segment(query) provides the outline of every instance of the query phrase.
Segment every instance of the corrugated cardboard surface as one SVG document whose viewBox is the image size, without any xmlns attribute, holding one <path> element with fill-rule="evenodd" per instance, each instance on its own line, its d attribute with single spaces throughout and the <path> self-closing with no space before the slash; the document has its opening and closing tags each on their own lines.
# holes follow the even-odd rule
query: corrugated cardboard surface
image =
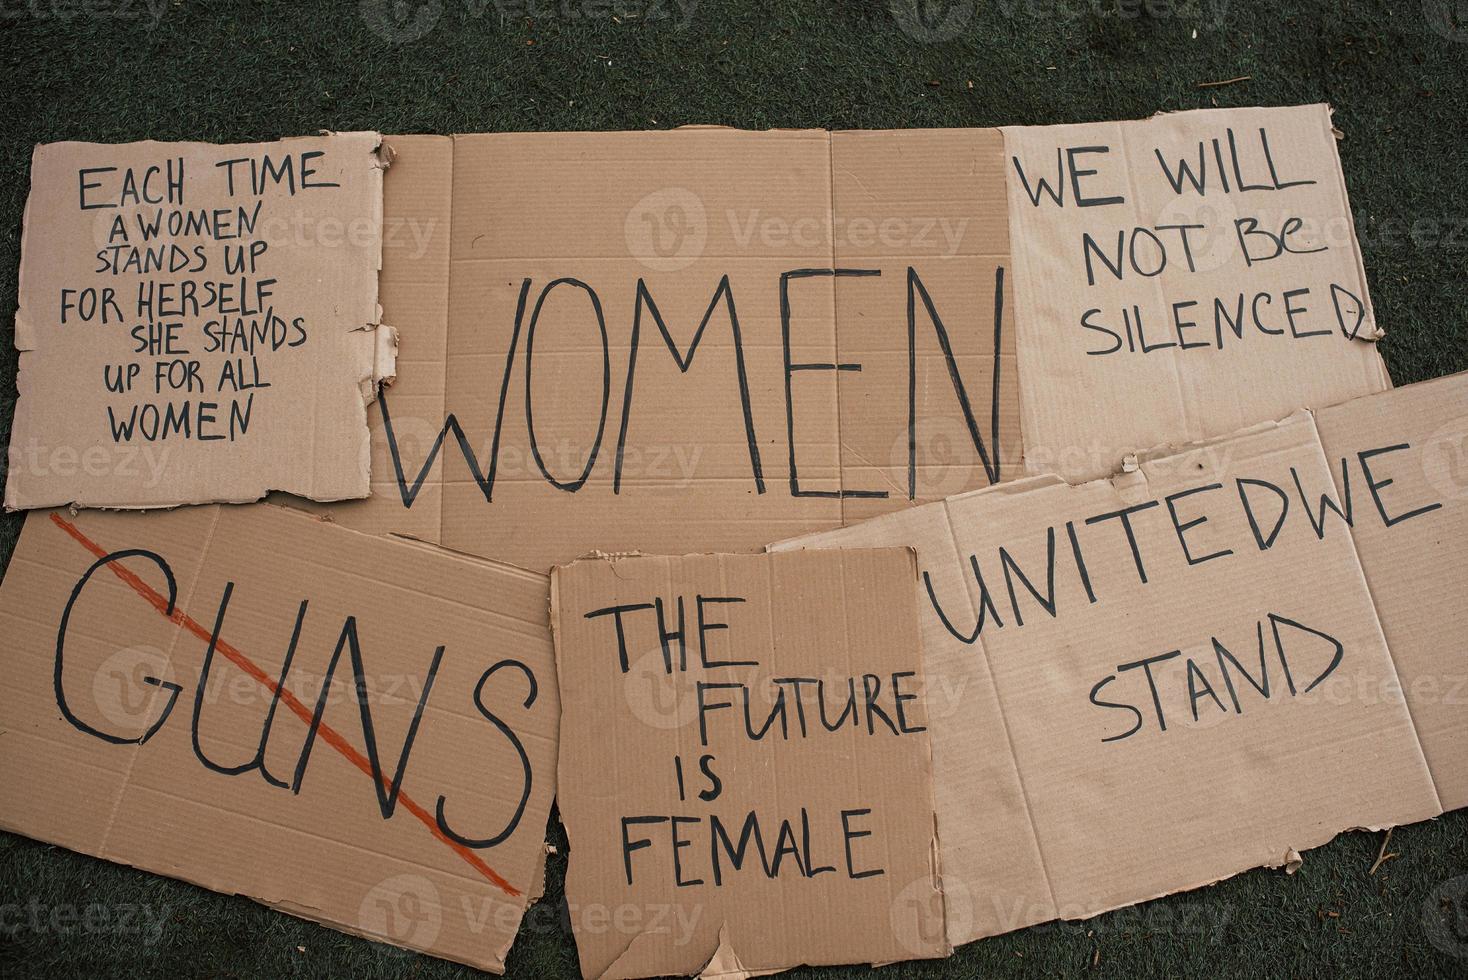
<svg viewBox="0 0 1468 980">
<path fill-rule="evenodd" d="M 120 145 L 57 143 L 35 147 L 23 243 L 15 343 L 20 353 L 19 397 L 9 451 L 5 504 L 9 510 L 64 504 L 136 508 L 203 502 L 256 500 L 273 489 L 323 501 L 367 496 L 370 450 L 365 404 L 373 399 L 377 381 L 393 373 L 394 338 L 378 324 L 378 273 L 382 256 L 382 162 L 376 133 L 350 133 L 241 145 L 145 142 Z"/>
<path fill-rule="evenodd" d="M 1444 810 L 1468 806 L 1468 649 L 1463 638 L 1468 634 L 1468 429 L 1468 375 L 1460 374 L 1325 408 L 1315 413 L 1321 439 L 1337 485 L 1339 508 L 1352 519 L 1352 536 L 1399 675 L 1401 691 L 1409 707 Z M 1341 513 L 1328 516 L 1339 523 Z"/>
<path fill-rule="evenodd" d="M 606 550 L 679 551 L 691 539 L 710 551 L 754 551 L 770 540 L 970 489 L 1021 471 L 1010 286 L 1003 272 L 1008 247 L 1000 136 L 996 130 L 860 133 L 693 128 L 664 133 L 514 134 L 387 138 L 396 155 L 385 185 L 384 315 L 405 337 L 399 379 L 374 411 L 373 499 L 332 512 L 361 530 L 398 530 L 541 570 L 596 546 Z"/>
<path fill-rule="evenodd" d="M 36 513 L 30 517 L 0 591 L 0 622 L 7 640 L 7 694 L 0 706 L 0 776 L 8 789 L 0 801 L 0 827 L 83 852 L 251 898 L 334 927 L 499 972 L 543 864 L 543 833 L 552 797 L 559 709 L 543 576 L 409 542 L 366 536 L 270 505 L 193 508 L 158 514 Z M 351 621 L 363 665 L 356 681 L 350 641 L 329 669 Z M 424 692 L 427 696 L 408 755 L 403 749 Z M 275 786 L 252 764 L 263 747 L 264 771 L 289 785 Z M 323 710 L 307 753 L 310 719 Z M 290 656 L 279 699 L 271 698 Z M 401 771 L 399 795 L 391 799 L 391 783 Z"/>
<path fill-rule="evenodd" d="M 1334 487 L 1311 415 L 1299 413 L 1282 422 L 1179 450 L 1146 454 L 1134 470 L 1076 487 L 1042 476 L 783 544 L 779 548 L 908 544 L 920 558 L 925 653 L 931 684 L 958 692 L 952 711 L 931 710 L 938 812 L 949 935 L 955 944 L 1051 917 L 1079 918 L 1285 860 L 1351 826 L 1381 827 L 1423 819 L 1441 812 L 1431 777 L 1387 648 L 1348 528 L 1329 520 L 1319 534 L 1311 517 Z M 1022 856 L 994 875 L 993 841 Z M 1261 661 L 1268 670 L 1268 698 L 1260 691 Z"/>
<path fill-rule="evenodd" d="M 931 772 L 912 554 L 906 548 L 784 555 L 656 557 L 584 560 L 552 571 L 552 601 L 563 715 L 558 801 L 572 851 L 566 889 L 583 976 L 635 977 L 731 968 L 757 974 L 804 964 L 878 962 L 946 955 L 933 819 Z M 742 867 L 731 857 L 753 813 L 763 845 L 746 840 Z"/>
<path fill-rule="evenodd" d="M 1073 482 L 1108 475 L 1128 452 L 1224 435 L 1259 421 L 1385 389 L 1391 385 L 1374 343 L 1377 334 L 1327 106 L 1310 106 L 1173 112 L 1142 121 L 1004 129 L 1010 224 L 1014 248 L 1020 385 L 1026 461 L 1031 473 L 1056 472 Z M 1216 300 L 1234 321 L 1243 310 L 1241 333 L 1214 313 Z M 1088 233 L 1099 251 L 1085 248 Z"/>
</svg>

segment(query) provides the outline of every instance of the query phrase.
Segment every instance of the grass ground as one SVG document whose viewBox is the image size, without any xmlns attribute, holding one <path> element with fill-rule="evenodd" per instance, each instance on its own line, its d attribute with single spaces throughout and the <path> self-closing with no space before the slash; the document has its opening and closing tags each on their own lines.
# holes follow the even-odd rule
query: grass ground
<svg viewBox="0 0 1468 980">
<path fill-rule="evenodd" d="M 1248 7 L 1242 0 L 883 0 L 749 2 L 638 0 L 377 0 L 332 4 L 163 0 L 6 0 L 0 8 L 0 324 L 0 439 L 7 440 L 14 395 L 13 324 L 20 227 L 32 143 L 56 140 L 256 140 L 329 128 L 413 132 L 659 128 L 709 122 L 745 127 L 883 128 L 1090 121 L 1194 107 L 1329 101 L 1346 136 L 1341 152 L 1388 364 L 1398 384 L 1468 369 L 1468 11 L 1460 0 L 1405 0 L 1400 4 L 1289 1 Z M 1382 834 L 1350 833 L 1311 853 L 1297 875 L 1262 871 L 1087 922 L 1046 926 L 966 946 L 951 961 L 886 967 L 886 976 L 1107 974 L 1464 975 L 1468 972 L 1468 813 L 1397 830 L 1377 871 Z M 225 896 L 0 834 L 0 973 L 17 975 L 466 977 L 473 971 L 346 936 Z M 545 903 L 534 908 L 508 962 L 511 976 L 575 976 L 575 948 L 559 914 L 565 838 L 553 819 L 550 834 L 561 843 Z M 88 924 L 32 920 L 30 909 L 103 909 Z M 0 528 L 0 562 L 7 561 L 21 522 L 8 516 Z M 1457 914 L 1456 930 L 1436 928 L 1444 913 Z M 827 978 L 863 971 L 804 971 Z"/>
</svg>

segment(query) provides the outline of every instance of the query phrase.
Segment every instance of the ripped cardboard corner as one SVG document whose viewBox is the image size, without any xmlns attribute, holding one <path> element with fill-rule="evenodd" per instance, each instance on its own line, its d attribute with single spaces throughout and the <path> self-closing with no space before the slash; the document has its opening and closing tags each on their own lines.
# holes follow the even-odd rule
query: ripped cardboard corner
<svg viewBox="0 0 1468 980">
<path fill-rule="evenodd" d="M 771 549 L 911 546 L 917 550 L 938 829 L 949 940 L 955 945 L 1055 918 L 1080 918 L 1215 881 L 1256 866 L 1276 866 L 1352 827 L 1381 828 L 1426 819 L 1468 801 L 1460 761 L 1468 732 L 1468 713 L 1451 691 L 1464 687 L 1462 585 L 1468 585 L 1468 469 L 1468 374 L 1361 398 L 1190 446 L 1141 452 L 1128 472 L 1074 486 L 1054 476 L 1034 477 L 775 546 Z"/>
<path fill-rule="evenodd" d="M 543 575 L 417 543 L 360 534 L 282 507 L 190 507 L 161 513 L 31 513 L 0 590 L 0 627 L 6 636 L 7 694 L 0 706 L 0 828 L 256 901 L 341 930 L 501 973 L 524 911 L 544 881 L 544 832 L 552 801 L 559 711 Z"/>
<path fill-rule="evenodd" d="M 612 979 L 670 974 L 746 977 L 806 964 L 878 963 L 948 955 L 933 816 L 931 771 L 912 552 L 906 549 L 774 555 L 702 555 L 582 560 L 552 571 L 552 615 L 563 712 L 557 798 L 571 849 L 566 891 L 583 977 Z"/>
<path fill-rule="evenodd" d="M 9 452 L 4 505 L 11 510 L 53 506 L 148 508 L 194 503 L 254 501 L 274 489 L 322 501 L 365 497 L 369 490 L 370 440 L 366 408 L 383 380 L 395 374 L 396 334 L 379 325 L 378 284 L 383 238 L 381 137 L 374 133 L 341 133 L 255 144 L 137 143 L 114 145 L 66 142 L 35 147 L 23 236 L 16 332 L 19 395 Z"/>
<path fill-rule="evenodd" d="M 1374 324 L 1326 106 L 1182 112 L 1136 123 L 1006 129 L 745 132 L 707 126 L 657 132 L 386 137 L 397 154 L 386 178 L 382 304 L 412 352 L 392 390 L 373 407 L 373 496 L 332 513 L 362 530 L 396 531 L 544 571 L 595 546 L 610 552 L 759 551 L 767 542 L 836 527 L 1040 471 L 1079 477 L 1109 474 L 1127 451 L 1230 432 L 1246 423 L 1383 389 L 1389 382 L 1373 343 Z M 1136 306 L 1146 315 L 1126 350 L 1096 357 L 1112 340 L 1080 322 L 1090 307 L 1104 307 L 1103 330 L 1123 334 Z M 1239 330 L 1216 330 L 1209 297 L 1269 296 L 1247 304 Z M 1168 268 L 1152 275 L 1151 234 L 1168 247 Z M 1085 199 L 1125 196 L 1124 202 L 1075 209 L 1073 185 Z M 1182 329 L 1188 350 L 1161 347 Z"/>
</svg>

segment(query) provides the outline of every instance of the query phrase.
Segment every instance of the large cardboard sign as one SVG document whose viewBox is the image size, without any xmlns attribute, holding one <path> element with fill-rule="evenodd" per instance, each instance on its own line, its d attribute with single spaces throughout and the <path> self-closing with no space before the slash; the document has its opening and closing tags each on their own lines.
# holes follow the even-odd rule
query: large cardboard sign
<svg viewBox="0 0 1468 980">
<path fill-rule="evenodd" d="M 5 493 L 7 510 L 59 505 L 140 508 L 215 501 L 250 502 L 275 489 L 321 501 L 367 496 L 370 440 L 365 405 L 374 398 L 377 381 L 393 372 L 394 336 L 379 324 L 377 277 L 381 259 L 383 158 L 376 133 L 347 133 L 258 144 L 138 143 L 119 145 L 56 143 L 35 147 L 24 230 L 15 341 L 21 360 Z"/>
<path fill-rule="evenodd" d="M 596 548 L 670 553 L 695 540 L 702 551 L 753 551 L 769 541 L 989 483 L 1021 471 L 1000 134 L 995 130 L 896 133 L 750 132 L 697 128 L 662 133 L 514 134 L 392 138 L 382 290 L 384 308 L 406 343 L 398 382 L 382 401 L 373 461 L 373 500 L 332 512 L 355 527 L 400 531 L 542 570 Z"/>
<path fill-rule="evenodd" d="M 1128 452 L 1225 435 L 1263 419 L 1281 418 L 1298 408 L 1332 404 L 1391 386 L 1374 344 L 1381 334 L 1373 315 L 1327 106 L 1174 113 L 1139 121 L 1004 129 L 1010 224 L 1015 274 L 1018 364 L 1027 465 L 1031 473 L 1056 472 L 1073 482 L 1107 476 Z"/>
<path fill-rule="evenodd" d="M 558 706 L 543 576 L 422 545 L 361 535 L 282 508 L 190 508 L 161 514 L 31 514 L 0 591 L 0 626 L 6 638 L 7 693 L 0 705 L 0 828 L 254 900 L 338 928 L 499 972 L 542 870 L 544 830 L 553 794 Z"/>
<path fill-rule="evenodd" d="M 1189 112 L 1118 126 L 875 132 L 739 131 L 702 127 L 660 133 L 514 134 L 387 138 L 397 155 L 387 178 L 382 303 L 408 345 L 397 383 L 374 409 L 373 499 L 332 512 L 360 529 L 399 531 L 542 570 L 597 547 L 610 551 L 749 551 L 804 531 L 833 527 L 1035 472 L 1107 473 L 1134 449 L 1228 432 L 1244 424 L 1386 387 L 1326 106 L 1304 108 Z M 1204 320 L 1213 305 L 1186 306 L 1181 289 L 1266 295 L 1208 350 L 1164 348 L 1159 317 Z M 1110 330 L 1145 304 L 1147 353 L 1089 356 L 1097 332 L 1074 321 L 1099 304 Z M 1204 147 L 1208 179 L 1166 181 L 1185 163 L 1196 170 Z M 1114 189 L 1130 181 L 1146 193 L 1139 199 Z M 1050 424 L 1050 417 L 1086 420 L 1073 429 Z M 1228 168 L 1215 177 L 1214 138 Z M 1280 188 L 1264 190 L 1271 160 Z"/>
<path fill-rule="evenodd" d="M 583 976 L 615 978 L 672 974 L 757 975 L 802 964 L 871 963 L 944 955 L 951 950 L 944 935 L 913 556 L 907 549 L 777 555 L 588 559 L 552 571 L 552 603 L 563 717 L 558 802 L 572 851 L 566 891 Z"/>
<path fill-rule="evenodd" d="M 1464 559 L 1451 529 L 1462 514 L 1457 474 L 1465 403 L 1461 377 L 1420 393 L 1378 394 L 1325 413 L 1332 446 L 1330 467 L 1312 416 L 1303 412 L 1234 436 L 1144 455 L 1110 479 L 1071 486 L 1053 477 L 1032 478 L 778 545 L 776 549 L 908 545 L 917 550 L 948 936 L 955 944 L 1056 917 L 1078 918 L 1205 883 L 1257 866 L 1283 864 L 1344 829 L 1406 823 L 1437 815 L 1462 784 L 1448 759 L 1465 735 L 1462 708 L 1403 699 L 1403 688 L 1430 694 L 1463 670 L 1455 645 L 1433 642 L 1454 623 L 1452 589 L 1428 583 L 1464 581 Z M 1393 635 L 1407 655 L 1394 660 Z M 1386 598 L 1379 621 L 1373 595 Z"/>
</svg>

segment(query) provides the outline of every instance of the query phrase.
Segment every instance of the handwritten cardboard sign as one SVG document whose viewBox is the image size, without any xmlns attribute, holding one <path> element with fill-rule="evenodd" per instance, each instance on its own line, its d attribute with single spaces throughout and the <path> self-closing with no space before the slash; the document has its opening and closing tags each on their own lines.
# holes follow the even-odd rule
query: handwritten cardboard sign
<svg viewBox="0 0 1468 980">
<path fill-rule="evenodd" d="M 1029 469 L 1092 477 L 1112 471 L 1127 451 L 1218 433 L 1387 387 L 1326 107 L 1177 113 L 1142 122 L 1067 129 L 741 132 L 704 126 L 665 132 L 387 137 L 397 154 L 385 185 L 386 224 L 381 297 L 410 350 L 396 384 L 373 409 L 373 499 L 332 511 L 361 529 L 398 531 L 542 570 L 591 548 L 674 554 L 696 540 L 701 551 L 757 551 L 764 543 L 913 506 L 1022 475 Z M 1147 353 L 1088 354 L 1144 307 Z M 1214 336 L 1212 295 L 1246 298 L 1240 337 L 1226 326 L 1217 343 L 1195 348 L 1195 337 Z M 1188 349 L 1158 348 L 1176 318 L 1205 324 L 1187 332 Z M 1090 330 L 1078 321 L 1093 306 L 1105 308 Z"/>
<path fill-rule="evenodd" d="M 1180 112 L 1137 121 L 1042 127 L 1006 127 L 1004 133 L 1016 297 L 1017 352 L 1028 470 L 1059 473 L 1072 481 L 1107 476 L 1128 452 L 1224 435 L 1263 419 L 1281 418 L 1297 408 L 1330 404 L 1390 387 L 1374 342 L 1381 333 L 1374 320 L 1327 106 Z"/>
<path fill-rule="evenodd" d="M 558 801 L 572 850 L 566 890 L 583 976 L 612 978 L 712 972 L 755 975 L 803 964 L 876 963 L 946 954 L 932 804 L 932 786 L 912 553 L 905 549 L 773 555 L 583 560 L 552 572 L 552 606 L 563 714 Z"/>
<path fill-rule="evenodd" d="M 1463 389 L 1461 377 L 1432 389 L 1370 396 L 1325 413 L 1331 466 L 1309 412 L 1178 450 L 1149 453 L 1115 477 L 1074 486 L 1041 476 L 778 545 L 776 549 L 907 545 L 916 548 L 948 933 L 955 944 L 1057 917 L 1078 918 L 1216 880 L 1252 867 L 1285 863 L 1344 829 L 1409 823 L 1441 813 L 1440 793 L 1462 792 L 1456 771 L 1434 783 L 1466 732 L 1462 707 L 1419 708 L 1402 690 L 1428 695 L 1463 672 L 1455 646 L 1432 642 L 1462 615 L 1444 606 L 1457 600 L 1428 582 L 1465 580 L 1465 562 L 1453 522 L 1460 520 Z M 1336 460 L 1346 455 L 1347 497 Z"/>
<path fill-rule="evenodd" d="M 543 576 L 413 543 L 363 535 L 270 505 L 184 509 L 160 514 L 38 512 L 30 516 L 0 591 L 0 625 L 6 637 L 7 693 L 0 705 L 0 824 L 4 829 L 260 902 L 341 929 L 499 972 L 542 870 L 544 830 L 553 794 L 558 705 Z"/>
<path fill-rule="evenodd" d="M 214 501 L 251 502 L 273 489 L 321 500 L 363 497 L 368 493 L 369 442 L 366 409 L 380 379 L 392 373 L 394 341 L 391 329 L 377 329 L 383 168 L 377 133 L 351 133 L 242 145 L 146 142 L 120 145 L 57 143 L 35 147 L 23 240 L 15 343 L 20 352 L 19 395 L 9 453 L 5 506 L 12 510 L 64 504 L 134 509 Z"/>
<path fill-rule="evenodd" d="M 358 529 L 397 531 L 541 570 L 598 549 L 675 553 L 694 540 L 701 551 L 757 551 L 768 541 L 948 495 L 1021 473 L 1001 137 L 997 129 L 882 133 L 747 132 L 701 127 L 661 133 L 513 134 L 387 138 L 396 155 L 385 184 L 384 309 L 407 345 L 397 382 L 374 409 L 373 498 L 331 512 Z"/>
</svg>

